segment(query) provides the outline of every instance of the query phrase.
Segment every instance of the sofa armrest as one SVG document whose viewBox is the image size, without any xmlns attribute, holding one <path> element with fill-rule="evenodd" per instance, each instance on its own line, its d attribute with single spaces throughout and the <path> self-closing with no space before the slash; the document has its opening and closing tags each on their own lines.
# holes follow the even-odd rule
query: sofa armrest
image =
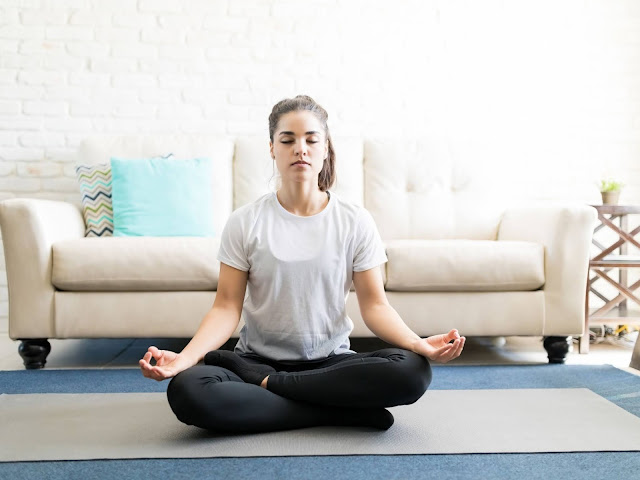
<svg viewBox="0 0 640 480">
<path fill-rule="evenodd" d="M 51 282 L 52 262 L 52 244 L 58 240 L 83 237 L 85 230 L 84 220 L 80 209 L 71 203 L 37 199 L 20 199 L 8 199 L 0 203 L 0 223 L 6 266 L 9 296 L 9 337 L 13 339 L 24 338 L 50 338 L 55 336 L 53 308 L 54 288 Z"/>
<path fill-rule="evenodd" d="M 545 255 L 544 265 L 545 271 L 545 283 L 543 287 L 545 298 L 545 323 L 543 329 L 543 336 L 561 336 L 580 335 L 584 333 L 586 284 L 588 273 L 592 235 L 597 222 L 597 210 L 591 206 L 580 204 L 554 205 L 522 206 L 507 209 L 504 213 L 498 231 L 498 240 L 515 240 L 536 242 L 544 245 Z"/>
</svg>

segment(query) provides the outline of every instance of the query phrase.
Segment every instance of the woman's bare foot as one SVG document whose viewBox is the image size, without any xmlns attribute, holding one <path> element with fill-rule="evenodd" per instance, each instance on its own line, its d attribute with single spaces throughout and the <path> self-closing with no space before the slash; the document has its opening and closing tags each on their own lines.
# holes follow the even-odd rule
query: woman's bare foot
<svg viewBox="0 0 640 480">
<path fill-rule="evenodd" d="M 274 368 L 266 364 L 256 363 L 248 361 L 234 352 L 217 349 L 209 352 L 204 356 L 204 365 L 216 365 L 230 370 L 240 377 L 244 381 L 256 385 L 261 385 L 266 376 L 277 372 Z"/>
<path fill-rule="evenodd" d="M 269 376 L 268 376 L 261 382 L 260 386 L 266 389 L 267 389 L 267 383 Z"/>
</svg>

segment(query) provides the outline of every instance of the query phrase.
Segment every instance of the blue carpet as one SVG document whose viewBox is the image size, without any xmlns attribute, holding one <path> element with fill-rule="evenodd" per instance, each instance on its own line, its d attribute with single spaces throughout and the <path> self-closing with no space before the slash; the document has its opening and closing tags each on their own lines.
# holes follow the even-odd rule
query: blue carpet
<svg viewBox="0 0 640 480">
<path fill-rule="evenodd" d="M 619 479 L 640 478 L 640 453 L 635 452 L 527 454 L 419 455 L 279 457 L 188 459 L 150 459 L 0 463 L 0 478 L 20 479 L 25 478 L 134 478 L 155 474 L 168 479 L 219 478 L 244 478 L 347 479 L 354 480 L 442 478 L 447 479 L 472 479 L 543 478 L 582 479 L 586 478 Z M 640 418 L 640 378 L 611 366 L 553 365 L 528 365 L 524 366 L 435 366 L 431 389 L 588 388 Z M 0 393 L 87 393 L 110 392 L 165 392 L 168 381 L 158 382 L 144 378 L 138 369 L 44 370 L 30 371 L 0 371 Z"/>
</svg>

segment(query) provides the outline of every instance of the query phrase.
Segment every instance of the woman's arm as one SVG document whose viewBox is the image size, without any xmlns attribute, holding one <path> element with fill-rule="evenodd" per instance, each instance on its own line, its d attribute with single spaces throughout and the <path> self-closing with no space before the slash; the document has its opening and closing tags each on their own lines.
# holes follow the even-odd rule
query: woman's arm
<svg viewBox="0 0 640 480">
<path fill-rule="evenodd" d="M 418 353 L 432 360 L 444 363 L 460 355 L 466 339 L 460 336 L 456 330 L 452 330 L 446 334 L 437 335 L 423 339 L 410 329 L 395 310 L 389 303 L 385 293 L 379 266 L 369 270 L 353 273 L 353 280 L 359 304 L 361 314 L 365 324 L 375 335 L 386 342 L 404 349 Z"/>
<path fill-rule="evenodd" d="M 234 309 L 215 305 L 215 302 L 213 308 L 204 316 L 198 329 L 191 340 L 180 353 L 187 358 L 192 366 L 197 364 L 204 356 L 209 351 L 218 349 L 227 342 L 235 330 L 239 322 L 240 317 Z"/>
<path fill-rule="evenodd" d="M 212 309 L 203 318 L 199 327 L 191 341 L 185 346 L 181 353 L 191 361 L 193 365 L 197 364 L 207 352 L 217 349 L 226 343 L 234 332 L 239 323 L 247 284 L 248 273 L 221 263 L 219 279 L 216 295 Z"/>
<path fill-rule="evenodd" d="M 197 364 L 207 352 L 218 349 L 229 339 L 237 327 L 240 320 L 247 280 L 248 273 L 234 268 L 221 263 L 218 287 L 213 307 L 205 316 L 192 339 L 179 354 L 168 350 L 161 350 L 151 345 L 139 363 L 144 376 L 159 381 L 173 377 L 179 373 Z M 151 359 L 156 359 L 156 365 L 151 365 Z"/>
</svg>

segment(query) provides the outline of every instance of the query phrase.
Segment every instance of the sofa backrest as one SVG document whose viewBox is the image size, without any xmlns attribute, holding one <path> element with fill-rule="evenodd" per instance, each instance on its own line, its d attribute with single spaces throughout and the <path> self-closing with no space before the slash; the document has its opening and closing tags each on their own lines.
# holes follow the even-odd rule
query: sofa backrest
<svg viewBox="0 0 640 480">
<path fill-rule="evenodd" d="M 404 239 L 441 239 L 450 238 L 496 240 L 499 223 L 505 205 L 495 201 L 483 182 L 486 177 L 481 166 L 454 160 L 445 142 L 434 140 L 413 141 L 389 139 L 365 139 L 354 137 L 337 137 L 333 139 L 336 153 L 337 180 L 332 189 L 345 200 L 366 207 L 374 218 L 383 240 Z M 216 232 L 221 232 L 231 211 L 279 188 L 280 176 L 270 156 L 268 136 L 230 138 L 200 135 L 161 135 L 96 136 L 85 139 L 78 150 L 77 162 L 87 164 L 108 163 L 111 157 L 134 158 L 146 158 L 173 153 L 176 158 L 211 157 L 214 161 L 214 207 Z"/>
<path fill-rule="evenodd" d="M 483 167 L 453 157 L 446 141 L 436 139 L 415 141 L 388 139 L 364 139 L 364 205 L 372 214 L 383 240 L 402 239 L 472 239 L 495 240 L 505 205 L 490 190 L 486 181 L 488 172 L 483 171 Z"/>
</svg>

